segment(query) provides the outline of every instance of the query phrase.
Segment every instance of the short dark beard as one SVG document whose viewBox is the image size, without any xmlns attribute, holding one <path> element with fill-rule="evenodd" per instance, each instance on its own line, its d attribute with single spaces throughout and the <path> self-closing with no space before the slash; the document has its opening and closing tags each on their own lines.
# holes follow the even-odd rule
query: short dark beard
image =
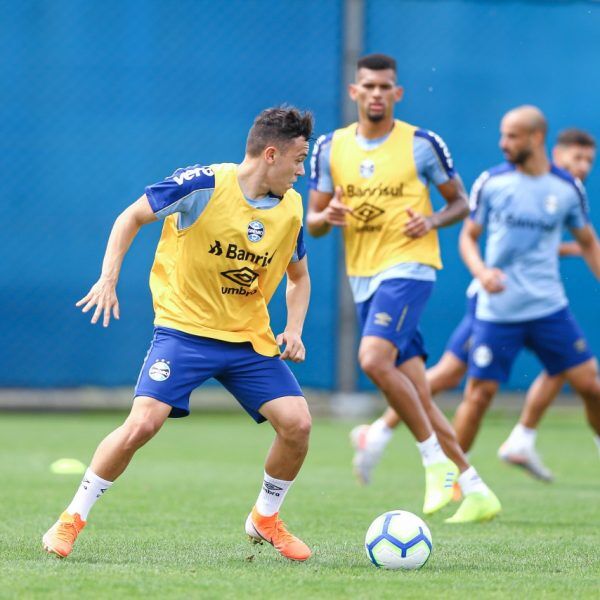
<svg viewBox="0 0 600 600">
<path fill-rule="evenodd" d="M 383 113 L 379 114 L 371 114 L 367 112 L 367 119 L 373 123 L 377 123 L 381 121 L 386 117 Z"/>
<path fill-rule="evenodd" d="M 521 166 L 526 163 L 531 156 L 532 155 L 532 151 L 528 149 L 524 149 L 517 153 L 515 157 L 509 160 L 512 164 Z"/>
</svg>

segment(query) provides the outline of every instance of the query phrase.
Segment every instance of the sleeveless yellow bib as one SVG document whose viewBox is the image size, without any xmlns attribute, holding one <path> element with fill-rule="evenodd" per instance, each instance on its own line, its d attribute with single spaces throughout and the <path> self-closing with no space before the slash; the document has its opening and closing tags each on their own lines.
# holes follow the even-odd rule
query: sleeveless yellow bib
<svg viewBox="0 0 600 600">
<path fill-rule="evenodd" d="M 343 229 L 345 246 L 347 272 L 349 276 L 372 276 L 398 263 L 413 262 L 429 265 L 438 269 L 442 268 L 437 232 L 432 230 L 422 238 L 413 239 L 403 235 L 403 228 L 408 219 L 407 208 L 426 216 L 432 214 L 432 207 L 427 186 L 419 180 L 413 156 L 413 139 L 416 128 L 397 119 L 391 134 L 380 146 L 371 150 L 361 149 L 356 140 L 357 123 L 335 131 L 332 140 L 330 159 L 331 172 L 334 185 L 343 187 L 343 202 L 353 209 L 353 214 L 347 218 L 348 226 Z"/>
<path fill-rule="evenodd" d="M 237 164 L 219 164 L 211 167 L 215 173 L 215 190 L 205 209 L 194 224 L 183 230 L 177 229 L 177 214 L 171 215 L 165 219 L 150 278 L 155 314 L 155 325 L 168 327 L 192 334 L 232 342 L 249 341 L 257 353 L 273 357 L 280 352 L 271 329 L 267 305 L 286 271 L 294 252 L 303 214 L 301 196 L 290 189 L 276 207 L 261 210 L 253 208 L 245 199 L 237 181 Z"/>
</svg>

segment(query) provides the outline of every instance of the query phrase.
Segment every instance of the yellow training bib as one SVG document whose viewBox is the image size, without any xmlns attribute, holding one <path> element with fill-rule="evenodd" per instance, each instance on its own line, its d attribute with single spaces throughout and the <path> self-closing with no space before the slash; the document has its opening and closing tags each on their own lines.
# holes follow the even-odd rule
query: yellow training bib
<svg viewBox="0 0 600 600">
<path fill-rule="evenodd" d="M 442 268 L 437 232 L 433 229 L 421 238 L 414 239 L 403 235 L 403 227 L 409 218 L 407 208 L 426 216 L 433 214 L 428 188 L 418 177 L 413 155 L 413 142 L 415 127 L 396 119 L 392 132 L 382 144 L 371 150 L 361 148 L 356 139 L 357 123 L 335 131 L 332 140 L 330 155 L 330 165 L 333 184 L 343 188 L 343 202 L 354 210 L 347 218 L 348 226 L 343 229 L 345 246 L 347 272 L 349 276 L 372 276 L 398 263 L 415 262 L 438 268 Z"/>
<path fill-rule="evenodd" d="M 284 275 L 293 255 L 302 223 L 303 209 L 300 194 L 290 189 L 277 205 L 269 209 L 256 209 L 246 201 L 237 181 L 237 165 L 223 164 L 212 166 L 215 174 L 215 191 L 199 218 L 190 227 L 178 230 L 176 214 L 168 216 L 165 220 L 150 277 L 150 284 L 155 312 L 155 325 L 173 328 L 191 334 L 232 342 L 250 342 L 257 353 L 273 357 L 280 352 L 271 329 L 267 305 Z"/>
</svg>

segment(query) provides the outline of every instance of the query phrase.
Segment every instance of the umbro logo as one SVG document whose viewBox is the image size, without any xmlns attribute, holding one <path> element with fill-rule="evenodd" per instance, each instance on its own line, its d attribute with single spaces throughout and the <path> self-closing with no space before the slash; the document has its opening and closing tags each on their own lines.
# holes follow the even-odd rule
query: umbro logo
<svg viewBox="0 0 600 600">
<path fill-rule="evenodd" d="M 263 482 L 264 487 L 270 490 L 275 491 L 280 491 L 284 488 L 282 488 L 273 484 L 269 482 Z"/>
<path fill-rule="evenodd" d="M 273 484 L 269 482 L 263 482 L 263 488 L 264 490 L 267 494 L 276 496 L 280 496 L 280 492 L 284 489 L 280 487 Z"/>
<path fill-rule="evenodd" d="M 366 202 L 353 210 L 352 215 L 361 221 L 365 223 L 369 222 L 377 218 L 385 212 L 384 210 Z"/>
<path fill-rule="evenodd" d="M 250 287 L 254 281 L 255 281 L 259 274 L 252 270 L 247 267 L 243 267 L 242 269 L 237 269 L 221 272 L 221 275 L 239 285 L 246 287 Z"/>
<path fill-rule="evenodd" d="M 376 325 L 387 327 L 391 323 L 392 319 L 392 316 L 387 313 L 383 312 L 379 312 L 374 315 L 374 321 Z"/>
</svg>

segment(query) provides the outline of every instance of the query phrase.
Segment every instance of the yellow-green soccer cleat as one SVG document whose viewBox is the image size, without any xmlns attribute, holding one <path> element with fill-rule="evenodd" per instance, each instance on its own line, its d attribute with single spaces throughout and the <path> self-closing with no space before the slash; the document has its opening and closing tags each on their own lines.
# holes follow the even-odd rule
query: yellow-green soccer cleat
<svg viewBox="0 0 600 600">
<path fill-rule="evenodd" d="M 445 520 L 446 523 L 468 523 L 488 521 L 492 519 L 501 512 L 501 503 L 493 492 L 489 489 L 484 492 L 474 492 L 465 496 L 463 501 L 456 512 L 453 516 Z"/>
<path fill-rule="evenodd" d="M 448 460 L 447 461 L 429 466 L 425 468 L 426 482 L 425 498 L 423 508 L 423 513 L 427 515 L 433 514 L 445 506 L 452 500 L 453 494 L 453 486 L 458 477 L 459 470 L 452 461 Z"/>
</svg>

